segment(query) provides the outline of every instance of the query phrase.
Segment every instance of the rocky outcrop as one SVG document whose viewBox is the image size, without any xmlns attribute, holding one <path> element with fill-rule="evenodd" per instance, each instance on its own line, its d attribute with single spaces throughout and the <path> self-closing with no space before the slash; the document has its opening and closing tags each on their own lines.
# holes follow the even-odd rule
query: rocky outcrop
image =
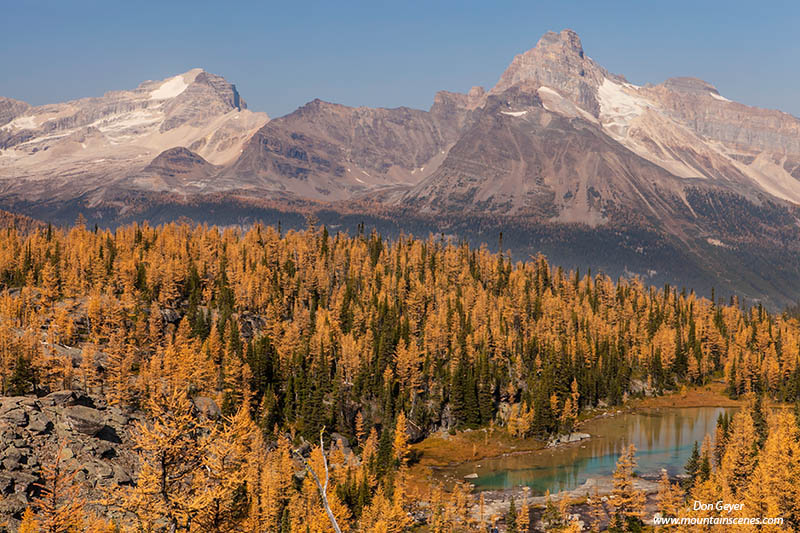
<svg viewBox="0 0 800 533">
<path fill-rule="evenodd" d="M 701 95 L 705 95 L 709 93 L 719 95 L 718 90 L 711 84 L 698 78 L 692 77 L 676 77 L 666 80 L 663 84 L 663 86 L 677 93 L 696 96 Z"/>
<path fill-rule="evenodd" d="M 199 396 L 192 399 L 193 403 L 198 414 L 202 415 L 202 416 L 211 420 L 218 420 L 222 415 L 220 408 L 214 400 L 207 397 L 199 397 Z"/>
<path fill-rule="evenodd" d="M 573 443 L 588 439 L 592 437 L 589 433 L 574 432 L 572 433 L 560 435 L 550 440 L 547 445 L 548 448 L 556 447 L 560 445 Z"/>
<path fill-rule="evenodd" d="M 200 193 L 212 184 L 215 176 L 219 169 L 196 153 L 184 147 L 175 147 L 164 151 L 155 158 L 139 173 L 132 180 L 135 185 L 165 191 L 181 190 L 188 193 Z"/>
<path fill-rule="evenodd" d="M 714 86 L 707 82 L 694 78 L 670 78 L 660 85 L 646 88 L 643 92 L 662 108 L 673 118 L 705 138 L 724 143 L 733 153 L 742 152 L 753 155 L 766 151 L 776 154 L 787 155 L 797 158 L 800 153 L 800 119 L 780 111 L 747 106 L 730 100 L 721 95 Z"/>
<path fill-rule="evenodd" d="M 136 456 L 132 449 L 131 433 L 137 418 L 76 391 L 60 391 L 41 398 L 27 397 L 0 397 L 0 514 L 10 531 L 15 531 L 24 510 L 38 493 L 42 464 L 51 464 L 60 452 L 60 463 L 67 472 L 77 472 L 75 480 L 81 484 L 83 493 L 90 501 L 102 496 L 105 490 L 114 486 L 131 484 L 137 470 Z"/>
</svg>

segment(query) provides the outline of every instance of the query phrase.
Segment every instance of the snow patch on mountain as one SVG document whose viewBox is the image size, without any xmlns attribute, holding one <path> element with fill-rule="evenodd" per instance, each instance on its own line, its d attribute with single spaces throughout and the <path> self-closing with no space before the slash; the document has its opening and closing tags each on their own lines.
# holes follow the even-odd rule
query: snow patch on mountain
<svg viewBox="0 0 800 533">
<path fill-rule="evenodd" d="M 37 128 L 36 118 L 32 116 L 22 116 L 15 119 L 1 128 L 0 130 L 23 129 L 33 129 Z"/>
<path fill-rule="evenodd" d="M 619 137 L 624 137 L 632 120 L 643 114 L 646 109 L 653 107 L 648 100 L 633 95 L 622 85 L 606 78 L 599 87 L 597 96 L 600 106 L 600 119 L 603 126 L 613 134 Z"/>
<path fill-rule="evenodd" d="M 713 92 L 709 92 L 710 96 L 715 99 L 721 101 L 726 102 L 730 102 L 732 101 L 718 94 Z"/>
<path fill-rule="evenodd" d="M 163 121 L 163 115 L 157 111 L 144 109 L 141 109 L 130 112 L 110 117 L 96 122 L 92 124 L 105 134 L 114 139 L 121 137 L 146 133 L 142 129 Z"/>
<path fill-rule="evenodd" d="M 545 110 L 572 118 L 579 117 L 593 123 L 598 123 L 597 118 L 582 108 L 562 96 L 558 91 L 546 86 L 540 86 L 537 91 Z"/>
<path fill-rule="evenodd" d="M 174 98 L 182 93 L 188 86 L 182 75 L 180 75 L 169 79 L 158 88 L 150 93 L 150 100 L 161 100 Z"/>
<path fill-rule="evenodd" d="M 551 88 L 546 86 L 540 86 L 537 92 L 539 92 L 541 97 L 541 93 L 545 93 L 559 97 L 561 96 L 558 92 Z"/>
</svg>

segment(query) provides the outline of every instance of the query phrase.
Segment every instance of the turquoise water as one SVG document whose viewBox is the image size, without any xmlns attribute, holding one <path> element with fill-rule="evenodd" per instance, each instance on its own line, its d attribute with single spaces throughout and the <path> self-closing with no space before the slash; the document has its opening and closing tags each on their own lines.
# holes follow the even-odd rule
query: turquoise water
<svg viewBox="0 0 800 533">
<path fill-rule="evenodd" d="M 548 489 L 552 492 L 573 489 L 583 484 L 587 479 L 611 475 L 622 449 L 630 443 L 635 444 L 639 475 L 658 474 L 663 467 L 671 474 L 682 473 L 696 440 L 700 445 L 707 432 L 713 436 L 719 414 L 734 409 L 716 408 L 684 408 L 651 410 L 594 419 L 584 424 L 579 431 L 593 435 L 591 439 L 553 449 L 485 460 L 458 466 L 451 473 L 457 478 L 475 472 L 479 478 L 469 480 L 477 490 L 503 489 L 527 485 L 532 488 L 532 494 L 541 495 Z"/>
</svg>

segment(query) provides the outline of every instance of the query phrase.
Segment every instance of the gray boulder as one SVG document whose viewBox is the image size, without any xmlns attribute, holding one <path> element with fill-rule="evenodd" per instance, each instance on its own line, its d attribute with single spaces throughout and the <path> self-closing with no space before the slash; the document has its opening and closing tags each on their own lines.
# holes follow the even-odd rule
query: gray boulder
<svg viewBox="0 0 800 533">
<path fill-rule="evenodd" d="M 25 471 L 11 472 L 14 485 L 14 492 L 18 494 L 29 494 L 33 492 L 39 480 L 37 476 Z"/>
<path fill-rule="evenodd" d="M 47 434 L 52 430 L 53 426 L 52 422 L 41 412 L 34 412 L 30 414 L 30 419 L 26 428 L 31 432 L 40 435 Z"/>
<path fill-rule="evenodd" d="M 209 397 L 198 396 L 193 399 L 194 405 L 198 412 L 207 418 L 213 420 L 219 419 L 221 416 L 221 410 L 215 401 Z"/>
<path fill-rule="evenodd" d="M 63 412 L 65 419 L 72 430 L 85 435 L 94 436 L 102 430 L 105 426 L 103 415 L 100 411 L 89 407 L 77 405 L 64 408 Z"/>
<path fill-rule="evenodd" d="M 129 473 L 124 470 L 123 468 L 118 465 L 113 465 L 112 467 L 114 472 L 113 475 L 113 480 L 115 484 L 122 485 L 127 485 L 132 484 L 132 479 Z"/>
<path fill-rule="evenodd" d="M 7 495 L 13 493 L 14 487 L 14 481 L 13 477 L 10 473 L 6 472 L 0 472 L 0 495 Z"/>
<path fill-rule="evenodd" d="M 331 441 L 337 444 L 341 448 L 350 448 L 349 439 L 339 433 L 335 432 L 331 434 Z"/>
<path fill-rule="evenodd" d="M 2 464 L 5 470 L 10 471 L 20 470 L 27 462 L 27 451 L 12 446 L 6 449 L 3 454 Z"/>
<path fill-rule="evenodd" d="M 21 516 L 21 515 L 29 505 L 28 498 L 22 493 L 15 493 L 17 494 L 12 494 L 5 498 L 4 497 L 0 503 L 0 516 L 6 517 L 15 516 Z"/>
<path fill-rule="evenodd" d="M 103 479 L 109 479 L 114 477 L 114 470 L 112 466 L 106 463 L 98 462 L 98 463 L 87 465 L 87 473 L 90 478 L 94 478 L 95 477 Z"/>
<path fill-rule="evenodd" d="M 130 422 L 131 418 L 127 414 L 117 407 L 111 407 L 107 409 L 108 421 L 112 424 L 118 426 L 124 426 Z"/>
<path fill-rule="evenodd" d="M 64 391 L 56 391 L 45 396 L 40 399 L 41 405 L 48 407 L 53 407 L 57 408 L 62 407 L 67 407 L 77 405 L 82 405 L 88 407 L 95 407 L 94 401 L 91 398 L 81 391 L 66 390 Z"/>
<path fill-rule="evenodd" d="M 24 409 L 19 406 L 15 406 L 15 407 L 0 413 L 0 420 L 19 427 L 23 427 L 27 425 L 28 421 L 28 416 Z"/>
<path fill-rule="evenodd" d="M 162 319 L 165 324 L 176 324 L 180 321 L 181 317 L 179 313 L 173 309 L 168 308 L 160 310 Z"/>
</svg>

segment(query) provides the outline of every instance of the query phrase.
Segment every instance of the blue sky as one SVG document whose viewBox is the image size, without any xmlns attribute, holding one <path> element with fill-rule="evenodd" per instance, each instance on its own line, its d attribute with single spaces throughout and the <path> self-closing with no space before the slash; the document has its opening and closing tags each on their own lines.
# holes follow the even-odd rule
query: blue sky
<svg viewBox="0 0 800 533">
<path fill-rule="evenodd" d="M 147 79 L 159 79 L 197 67 L 219 74 L 236 84 L 251 109 L 267 112 L 276 118 L 315 98 L 351 105 L 429 107 L 437 90 L 467 91 L 473 84 L 491 88 L 514 55 L 534 46 L 543 32 L 570 27 L 580 34 L 586 53 L 612 72 L 623 74 L 634 84 L 658 83 L 671 76 L 697 76 L 714 84 L 724 96 L 747 104 L 780 109 L 800 117 L 800 2 L 675 1 L 579 1 L 575 0 L 510 2 L 381 1 L 259 2 L 44 1 L 5 2 L 0 13 L 0 94 L 38 104 L 99 95 L 108 90 L 132 88 Z"/>
</svg>

